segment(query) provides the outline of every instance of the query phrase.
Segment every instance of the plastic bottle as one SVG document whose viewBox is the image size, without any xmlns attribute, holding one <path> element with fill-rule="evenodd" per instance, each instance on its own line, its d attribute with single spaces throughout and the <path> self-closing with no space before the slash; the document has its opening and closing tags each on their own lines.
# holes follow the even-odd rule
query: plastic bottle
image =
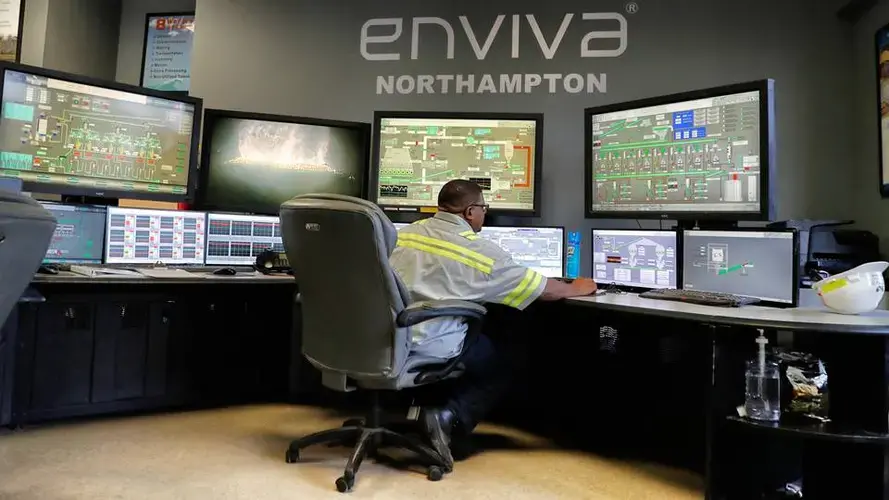
<svg viewBox="0 0 889 500">
<path fill-rule="evenodd" d="M 746 374 L 745 409 L 746 417 L 754 420 L 775 422 L 780 419 L 780 371 L 777 363 L 766 359 L 766 346 L 768 342 L 761 329 L 756 341 L 759 345 L 759 349 L 757 359 L 748 362 Z"/>
</svg>

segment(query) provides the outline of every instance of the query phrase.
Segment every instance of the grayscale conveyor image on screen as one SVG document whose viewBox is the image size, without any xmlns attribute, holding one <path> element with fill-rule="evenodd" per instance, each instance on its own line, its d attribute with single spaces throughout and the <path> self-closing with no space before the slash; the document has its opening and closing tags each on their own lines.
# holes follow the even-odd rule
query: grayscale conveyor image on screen
<svg viewBox="0 0 889 500">
<path fill-rule="evenodd" d="M 769 302 L 792 303 L 795 284 L 793 274 L 795 265 L 793 232 L 729 231 L 684 231 L 683 250 L 683 288 L 689 290 L 727 293 L 756 298 Z"/>
<path fill-rule="evenodd" d="M 207 205 L 227 210 L 272 215 L 278 214 L 281 203 L 301 194 L 324 192 L 360 197 L 366 168 L 365 138 L 360 130 L 326 126 L 232 118 L 219 118 L 212 130 L 204 132 L 212 134 L 209 164 L 200 168 L 209 168 L 204 196 Z"/>
<path fill-rule="evenodd" d="M 760 208 L 759 192 L 761 179 L 760 162 L 761 151 L 760 92 L 752 91 L 742 93 L 597 115 L 592 115 L 592 137 L 593 211 L 600 212 L 616 211 L 625 212 L 667 211 L 674 212 L 757 212 Z"/>
<path fill-rule="evenodd" d="M 673 231 L 639 230 L 593 230 L 593 278 L 601 284 L 615 284 L 623 286 L 653 289 L 658 288 L 676 288 L 677 282 L 676 272 L 677 254 L 677 233 Z"/>
<path fill-rule="evenodd" d="M 54 234 L 43 261 L 45 263 L 76 264 L 101 264 L 103 256 L 106 219 L 106 209 L 100 206 L 74 205 L 51 203 L 42 203 L 43 207 L 51 212 L 56 219 L 57 223 Z"/>
<path fill-rule="evenodd" d="M 509 254 L 516 263 L 527 267 L 549 278 L 562 277 L 564 262 L 564 229 L 552 227 L 497 227 L 489 226 L 483 228 L 479 235 L 483 238 L 496 244 Z"/>
</svg>

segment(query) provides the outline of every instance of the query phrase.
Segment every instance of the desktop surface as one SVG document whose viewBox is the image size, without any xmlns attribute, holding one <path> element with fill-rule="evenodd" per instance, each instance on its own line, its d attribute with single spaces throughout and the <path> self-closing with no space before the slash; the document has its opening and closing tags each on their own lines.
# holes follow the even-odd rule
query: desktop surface
<svg viewBox="0 0 889 500">
<path fill-rule="evenodd" d="M 618 230 L 594 229 L 592 233 L 593 251 L 593 278 L 602 285 L 613 283 L 620 286 L 643 289 L 676 288 L 679 257 L 677 231 L 641 230 Z"/>
<path fill-rule="evenodd" d="M 771 126 L 768 106 L 770 95 L 767 81 L 594 108 L 586 110 L 589 183 L 587 190 L 588 214 L 604 217 L 611 215 L 642 217 L 674 214 L 681 217 L 696 214 L 740 214 L 748 219 L 759 214 L 768 195 L 767 179 L 770 144 L 763 141 L 764 133 Z"/>
<path fill-rule="evenodd" d="M 279 252 L 284 251 L 280 228 L 280 221 L 278 217 L 214 213 L 210 212 L 208 216 L 207 225 L 208 229 L 207 238 L 206 263 L 209 266 L 253 266 L 258 255 L 269 249 Z"/>
<path fill-rule="evenodd" d="M 797 234 L 792 231 L 740 230 L 735 231 L 687 230 L 683 232 L 682 288 L 688 290 L 726 293 L 746 297 L 756 298 L 768 303 L 795 305 L 798 297 L 797 263 Z"/>
<path fill-rule="evenodd" d="M 169 265 L 204 265 L 206 213 L 200 212 L 109 207 L 107 218 L 105 263 L 110 264 L 155 264 L 159 262 Z"/>
<path fill-rule="evenodd" d="M 102 264 L 104 250 L 106 218 L 106 208 L 99 206 L 77 205 L 43 202 L 42 205 L 53 214 L 57 222 L 51 242 L 43 261 L 44 264 Z"/>
</svg>

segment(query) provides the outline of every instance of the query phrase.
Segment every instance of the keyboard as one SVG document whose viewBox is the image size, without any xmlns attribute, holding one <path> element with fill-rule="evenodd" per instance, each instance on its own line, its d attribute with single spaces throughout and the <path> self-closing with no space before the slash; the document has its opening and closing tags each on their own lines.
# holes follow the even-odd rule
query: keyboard
<svg viewBox="0 0 889 500">
<path fill-rule="evenodd" d="M 738 307 L 757 303 L 761 301 L 756 298 L 740 296 L 726 293 L 671 289 L 656 289 L 640 293 L 639 297 L 651 299 L 672 301 L 703 305 L 708 305 L 722 307 Z"/>
</svg>

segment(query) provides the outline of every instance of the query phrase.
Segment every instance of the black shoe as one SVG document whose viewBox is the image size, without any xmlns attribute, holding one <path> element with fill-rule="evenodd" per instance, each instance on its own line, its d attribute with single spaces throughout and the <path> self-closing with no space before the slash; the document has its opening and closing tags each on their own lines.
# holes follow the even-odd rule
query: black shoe
<svg viewBox="0 0 889 500">
<path fill-rule="evenodd" d="M 456 423 L 456 416 L 450 409 L 443 409 L 427 408 L 423 410 L 422 419 L 424 430 L 427 434 L 435 451 L 440 455 L 445 463 L 446 472 L 452 472 L 454 461 L 450 447 L 451 435 Z"/>
</svg>

